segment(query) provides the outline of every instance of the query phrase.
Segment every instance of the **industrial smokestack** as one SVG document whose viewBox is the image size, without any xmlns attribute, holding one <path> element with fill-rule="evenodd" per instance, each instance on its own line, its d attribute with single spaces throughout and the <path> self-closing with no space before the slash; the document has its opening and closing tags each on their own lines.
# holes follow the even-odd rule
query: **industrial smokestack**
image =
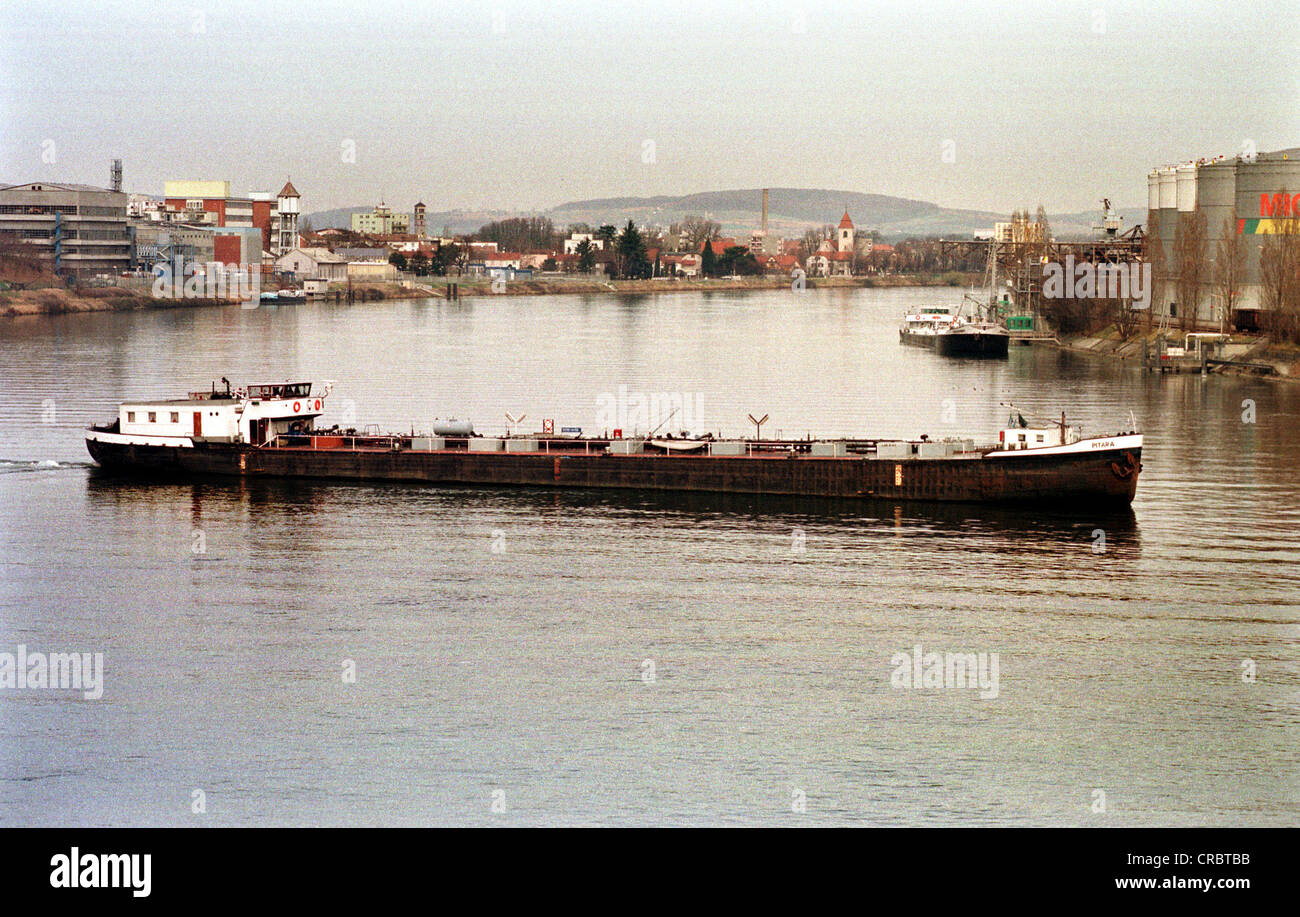
<svg viewBox="0 0 1300 917">
<path fill-rule="evenodd" d="M 768 230 L 769 189 L 764 188 L 762 191 L 762 206 L 761 229 L 765 235 Z"/>
<path fill-rule="evenodd" d="M 110 180 L 110 187 L 112 191 L 121 193 L 122 189 L 122 161 L 119 157 L 112 160 Z"/>
</svg>

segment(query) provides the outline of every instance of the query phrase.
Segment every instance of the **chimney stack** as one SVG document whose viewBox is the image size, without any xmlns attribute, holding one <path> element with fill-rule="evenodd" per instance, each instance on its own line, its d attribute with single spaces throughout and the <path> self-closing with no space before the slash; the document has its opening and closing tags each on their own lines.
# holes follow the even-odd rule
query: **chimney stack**
<svg viewBox="0 0 1300 917">
<path fill-rule="evenodd" d="M 119 158 L 114 158 L 111 165 L 110 186 L 111 190 L 120 193 L 122 190 L 122 160 Z"/>
<path fill-rule="evenodd" d="M 768 230 L 768 216 L 769 194 L 769 189 L 764 188 L 762 191 L 762 208 L 761 229 L 765 235 Z"/>
</svg>

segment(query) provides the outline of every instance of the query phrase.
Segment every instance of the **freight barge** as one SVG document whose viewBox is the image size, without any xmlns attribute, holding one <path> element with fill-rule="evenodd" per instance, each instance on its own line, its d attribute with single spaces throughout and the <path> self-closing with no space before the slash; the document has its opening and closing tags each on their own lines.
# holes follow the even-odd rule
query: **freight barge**
<svg viewBox="0 0 1300 917">
<path fill-rule="evenodd" d="M 975 503 L 1117 504 L 1127 505 L 1134 497 L 1141 468 L 1142 435 L 1134 431 L 1088 438 L 1063 422 L 1034 428 L 1015 415 L 994 444 L 979 446 L 969 439 L 903 441 L 879 439 L 791 440 L 652 440 L 615 434 L 607 437 L 559 436 L 548 433 L 495 437 L 474 436 L 463 423 L 435 428 L 430 434 L 380 434 L 316 427 L 333 384 L 315 394 L 309 382 L 195 392 L 182 399 L 121 404 L 116 421 L 88 428 L 85 440 L 91 457 L 105 470 L 191 478 L 213 476 L 305 478 L 315 480 L 416 482 L 424 484 L 699 492 Z"/>
</svg>

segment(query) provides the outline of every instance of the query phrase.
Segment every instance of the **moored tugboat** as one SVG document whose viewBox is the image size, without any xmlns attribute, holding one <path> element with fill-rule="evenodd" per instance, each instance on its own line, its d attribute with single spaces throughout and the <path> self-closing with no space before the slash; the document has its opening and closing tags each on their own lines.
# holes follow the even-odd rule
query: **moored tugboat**
<svg viewBox="0 0 1300 917">
<path fill-rule="evenodd" d="M 935 337 L 935 347 L 938 354 L 945 356 L 984 358 L 1004 358 L 1008 356 L 1010 332 L 1000 324 L 992 322 L 959 320 L 939 330 Z"/>
<path fill-rule="evenodd" d="M 952 324 L 956 317 L 946 308 L 937 307 L 905 315 L 900 329 L 900 343 L 916 346 L 935 348 L 938 332 Z"/>
<path fill-rule="evenodd" d="M 112 423 L 89 427 L 85 436 L 91 457 L 106 470 L 198 478 L 217 475 L 364 481 L 399 481 L 449 485 L 597 488 L 975 503 L 1033 503 L 1069 506 L 1128 505 L 1134 497 L 1141 468 L 1142 435 L 1135 430 L 1088 438 L 1064 421 L 1033 428 L 1017 414 L 992 445 L 978 446 L 972 439 L 916 440 L 865 439 L 743 440 L 712 439 L 661 441 L 615 434 L 602 437 L 560 436 L 544 433 L 496 437 L 477 436 L 465 421 L 434 427 L 433 433 L 385 434 L 315 427 L 333 383 L 314 395 L 312 382 L 250 385 L 235 391 L 225 379 L 223 389 L 195 392 L 183 399 L 125 403 Z"/>
</svg>

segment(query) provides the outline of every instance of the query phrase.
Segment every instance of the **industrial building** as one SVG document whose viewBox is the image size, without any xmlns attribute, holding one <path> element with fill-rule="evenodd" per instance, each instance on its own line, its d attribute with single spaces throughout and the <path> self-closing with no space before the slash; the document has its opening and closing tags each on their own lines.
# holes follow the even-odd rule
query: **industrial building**
<svg viewBox="0 0 1300 917">
<path fill-rule="evenodd" d="M 251 192 L 243 197 L 232 196 L 229 181 L 200 180 L 196 181 L 166 181 L 164 185 L 164 206 L 166 217 L 170 221 L 234 228 L 256 227 L 261 231 L 263 248 L 274 256 L 282 255 L 298 246 L 298 222 L 300 211 L 300 195 L 289 181 L 276 196 L 266 192 Z"/>
<path fill-rule="evenodd" d="M 215 260 L 215 228 L 145 219 L 131 220 L 129 227 L 132 244 L 132 268 L 138 271 L 147 271 L 160 262 L 171 262 L 178 257 L 189 263 L 205 264 Z"/>
<path fill-rule="evenodd" d="M 126 213 L 128 196 L 120 191 L 79 184 L 38 181 L 0 187 L 0 242 L 18 242 L 30 246 L 39 258 L 49 261 L 56 274 L 81 280 L 100 274 L 118 274 L 130 268 L 131 256 Z"/>
<path fill-rule="evenodd" d="M 131 242 L 131 268 L 148 271 L 160 262 L 170 262 L 179 257 L 184 263 L 201 264 L 216 262 L 258 273 L 263 272 L 262 232 L 259 227 L 221 226 L 140 220 L 133 220 L 129 227 Z"/>
<path fill-rule="evenodd" d="M 1154 168 L 1148 175 L 1148 243 L 1159 242 L 1158 252 L 1149 245 L 1148 256 L 1156 265 L 1156 296 L 1152 299 L 1153 318 L 1177 323 L 1189 308 L 1194 322 L 1217 325 L 1223 323 L 1246 330 L 1261 327 L 1262 298 L 1260 256 L 1266 239 L 1300 218 L 1300 147 L 1275 152 L 1200 160 Z M 1206 242 L 1198 297 L 1195 303 L 1179 302 L 1180 236 L 1202 218 Z M 1242 275 L 1238 298 L 1227 315 L 1222 291 L 1214 284 L 1221 240 L 1234 236 L 1241 247 Z"/>
</svg>

